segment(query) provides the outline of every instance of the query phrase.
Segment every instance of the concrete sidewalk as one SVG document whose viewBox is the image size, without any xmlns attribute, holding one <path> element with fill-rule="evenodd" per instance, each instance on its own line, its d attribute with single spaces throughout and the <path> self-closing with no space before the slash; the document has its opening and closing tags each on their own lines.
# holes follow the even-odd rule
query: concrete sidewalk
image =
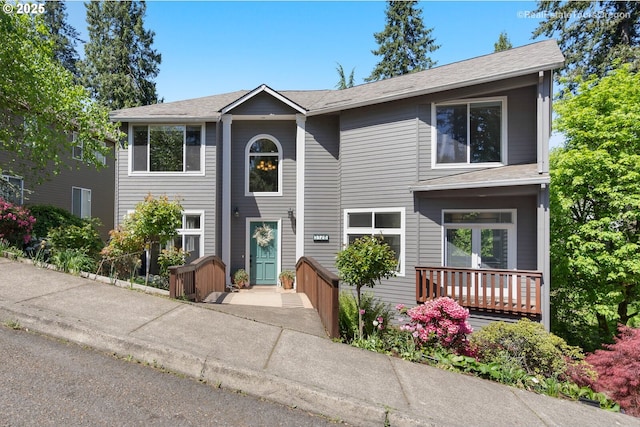
<svg viewBox="0 0 640 427">
<path fill-rule="evenodd" d="M 640 419 L 601 410 L 577 403 L 538 395 L 469 376 L 461 375 L 336 343 L 317 331 L 319 321 L 314 309 L 222 304 L 192 304 L 113 286 L 36 267 L 30 264 L 0 258 L 0 322 L 18 322 L 24 328 L 154 364 L 230 389 L 234 389 L 357 425 L 432 426 L 640 426 Z"/>
</svg>

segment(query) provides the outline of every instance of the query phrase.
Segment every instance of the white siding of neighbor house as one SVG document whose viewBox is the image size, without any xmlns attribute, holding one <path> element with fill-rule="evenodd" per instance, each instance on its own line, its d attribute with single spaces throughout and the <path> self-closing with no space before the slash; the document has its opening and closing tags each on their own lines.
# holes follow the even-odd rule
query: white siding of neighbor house
<svg viewBox="0 0 640 427">
<path fill-rule="evenodd" d="M 119 223 L 128 211 L 135 209 L 136 204 L 144 200 L 145 196 L 150 193 L 155 197 L 167 194 L 170 200 L 179 199 L 184 210 L 203 210 L 205 215 L 204 226 L 204 255 L 216 254 L 216 249 L 217 193 L 216 189 L 217 181 L 216 167 L 218 150 L 217 151 L 216 123 L 207 123 L 205 127 L 204 176 L 200 175 L 187 175 L 181 176 L 174 174 L 170 176 L 164 176 L 160 173 L 143 176 L 129 176 L 129 161 L 127 148 L 119 149 L 118 156 L 118 201 L 116 222 Z"/>
<path fill-rule="evenodd" d="M 313 257 L 325 267 L 331 271 L 335 271 L 335 257 L 342 244 L 342 236 L 340 232 L 340 215 L 339 200 L 340 188 L 338 164 L 339 140 L 339 119 L 335 116 L 328 117 L 313 117 L 306 120 L 305 201 L 305 224 L 304 255 Z M 313 242 L 313 234 L 329 235 L 329 242 Z"/>
</svg>

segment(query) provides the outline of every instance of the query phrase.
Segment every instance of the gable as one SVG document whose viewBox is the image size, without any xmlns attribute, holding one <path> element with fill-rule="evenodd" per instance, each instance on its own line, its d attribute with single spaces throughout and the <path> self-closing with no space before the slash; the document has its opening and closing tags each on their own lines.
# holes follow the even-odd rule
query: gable
<svg viewBox="0 0 640 427">
<path fill-rule="evenodd" d="M 300 112 L 280 100 L 265 92 L 261 92 L 251 98 L 229 110 L 228 113 L 235 115 L 287 115 L 299 113 Z"/>
</svg>

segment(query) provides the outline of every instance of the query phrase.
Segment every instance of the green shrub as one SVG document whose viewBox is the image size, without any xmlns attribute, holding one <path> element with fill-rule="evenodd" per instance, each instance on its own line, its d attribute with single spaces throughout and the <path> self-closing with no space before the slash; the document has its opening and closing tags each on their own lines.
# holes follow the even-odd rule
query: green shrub
<svg viewBox="0 0 640 427">
<path fill-rule="evenodd" d="M 363 340 L 385 329 L 392 317 L 392 312 L 388 305 L 376 299 L 372 293 L 365 292 L 361 296 L 361 306 L 363 326 Z M 343 340 L 347 342 L 352 342 L 358 335 L 358 319 L 359 315 L 357 301 L 352 292 L 342 291 L 339 296 L 339 324 L 340 334 Z"/>
<path fill-rule="evenodd" d="M 48 236 L 50 230 L 60 227 L 74 226 L 81 227 L 83 223 L 82 219 L 73 215 L 70 211 L 50 205 L 35 205 L 29 207 L 32 216 L 36 217 L 36 222 L 33 229 L 33 235 L 40 238 Z"/>
<path fill-rule="evenodd" d="M 551 333 L 547 332 L 541 324 L 527 319 L 522 319 L 516 323 L 496 322 L 490 324 L 472 335 L 471 343 L 480 361 L 486 363 L 496 362 L 506 366 L 518 367 L 524 370 L 528 375 L 540 375 L 547 377 L 563 378 L 567 369 L 568 360 L 582 360 L 584 356 L 579 348 L 570 346 L 561 338 Z"/>
<path fill-rule="evenodd" d="M 168 268 L 171 266 L 177 266 L 184 265 L 187 257 L 188 253 L 184 251 L 180 248 L 176 249 L 172 247 L 172 248 L 162 250 L 158 257 L 158 262 L 160 270 L 159 275 L 165 278 L 169 278 L 169 273 Z"/>
<path fill-rule="evenodd" d="M 71 249 L 66 249 L 52 253 L 50 261 L 62 271 L 74 274 L 78 274 L 82 271 L 95 271 L 96 265 L 96 261 L 81 250 Z"/>
<path fill-rule="evenodd" d="M 50 229 L 48 235 L 48 242 L 51 246 L 51 249 L 53 253 L 71 249 L 77 250 L 84 253 L 92 258 L 96 258 L 104 246 L 104 243 L 101 238 L 97 229 L 99 222 L 98 218 L 89 220 L 81 220 L 81 225 L 68 225 Z"/>
</svg>

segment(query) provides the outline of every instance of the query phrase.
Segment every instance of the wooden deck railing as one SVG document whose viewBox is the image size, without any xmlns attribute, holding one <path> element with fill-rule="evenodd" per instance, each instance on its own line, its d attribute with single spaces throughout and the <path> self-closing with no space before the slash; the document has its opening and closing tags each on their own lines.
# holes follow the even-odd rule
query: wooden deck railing
<svg viewBox="0 0 640 427">
<path fill-rule="evenodd" d="M 296 265 L 296 289 L 298 293 L 305 293 L 313 306 L 319 314 L 321 320 L 324 326 L 331 338 L 339 338 L 339 328 L 338 324 L 339 316 L 338 296 L 339 292 L 339 278 L 334 274 L 330 272 L 326 269 L 313 258 L 303 256 L 298 261 Z"/>
<path fill-rule="evenodd" d="M 202 301 L 212 292 L 224 292 L 226 285 L 226 266 L 219 257 L 211 255 L 199 258 L 187 265 L 169 267 L 170 277 L 170 298 L 177 298 L 183 296 L 189 300 Z"/>
<path fill-rule="evenodd" d="M 542 273 L 538 271 L 473 269 L 442 267 L 415 267 L 416 275 L 416 301 L 421 303 L 431 299 L 447 296 L 455 300 L 461 305 L 466 308 L 529 316 L 537 316 L 541 314 L 541 299 Z"/>
</svg>

